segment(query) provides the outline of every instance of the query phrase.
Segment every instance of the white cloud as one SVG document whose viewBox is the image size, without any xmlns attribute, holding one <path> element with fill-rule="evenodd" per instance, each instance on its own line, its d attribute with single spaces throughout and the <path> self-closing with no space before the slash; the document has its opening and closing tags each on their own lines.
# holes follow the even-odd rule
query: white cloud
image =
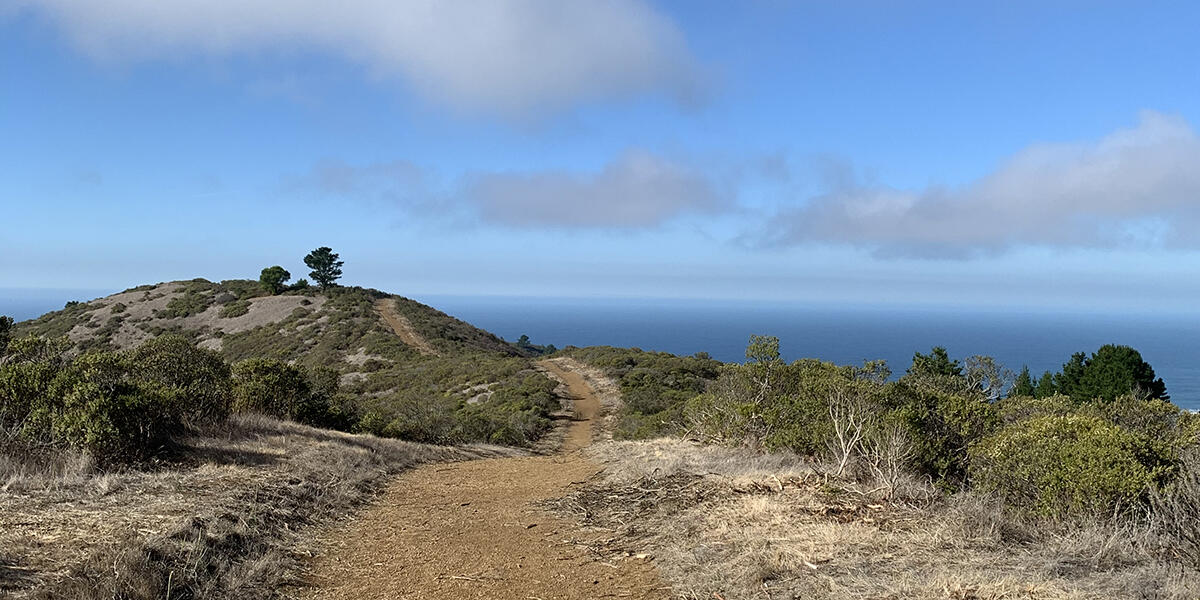
<svg viewBox="0 0 1200 600">
<path fill-rule="evenodd" d="M 921 256 L 958 258 L 1003 251 L 1016 246 L 1071 247 L 1200 247 L 1200 239 L 1191 234 L 1200 224 L 1200 139 L 1184 119 L 1145 110 L 1136 127 L 1117 131 L 1094 143 L 1033 145 L 1014 156 L 993 173 L 960 189 L 931 188 L 915 191 L 847 183 L 796 208 L 781 211 L 769 225 L 767 238 L 773 243 L 788 244 L 816 242 L 853 245 L 870 248 L 879 256 Z"/>
<path fill-rule="evenodd" d="M 595 172 L 547 171 L 507 172 L 473 171 L 449 182 L 436 173 L 402 160 L 357 166 L 333 160 L 318 163 L 307 173 L 284 182 L 287 194 L 309 191 L 325 196 L 350 199 L 378 207 L 384 206 L 424 218 L 448 220 L 458 223 L 466 221 L 517 228 L 616 229 L 649 229 L 686 215 L 713 214 L 734 209 L 734 192 L 707 172 L 640 150 L 629 150 Z"/>
<path fill-rule="evenodd" d="M 469 177 L 462 193 L 463 201 L 475 207 L 481 218 L 489 222 L 521 227 L 559 226 L 563 227 L 642 228 L 656 226 L 674 218 L 687 214 L 719 212 L 731 208 L 730 194 L 720 190 L 714 181 L 696 170 L 642 151 L 630 151 L 607 165 L 598 173 L 583 175 L 569 172 L 507 173 L 486 174 Z"/>
<path fill-rule="evenodd" d="M 14 5 L 54 19 L 87 53 L 105 60 L 151 59 L 180 52 L 222 55 L 267 49 L 318 47 L 366 65 L 380 77 L 399 77 L 428 98 L 464 109 L 527 117 L 540 110 L 561 108 L 574 103 L 645 93 L 667 93 L 686 103 L 695 99 L 700 85 L 698 70 L 675 23 L 642 0 L 344 0 L 337 2 L 306 0 L 16 0 Z"/>
</svg>

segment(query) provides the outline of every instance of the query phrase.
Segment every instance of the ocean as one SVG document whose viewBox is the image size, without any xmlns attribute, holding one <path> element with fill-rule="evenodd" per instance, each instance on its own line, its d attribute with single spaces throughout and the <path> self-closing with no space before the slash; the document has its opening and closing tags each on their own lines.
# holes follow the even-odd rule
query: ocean
<svg viewBox="0 0 1200 600">
<path fill-rule="evenodd" d="M 903 374 L 916 351 L 927 352 L 934 346 L 943 346 L 957 359 L 979 354 L 991 356 L 1017 373 L 1026 364 L 1036 379 L 1043 371 L 1058 371 L 1074 352 L 1091 352 L 1108 342 L 1136 347 L 1164 381 L 1173 401 L 1181 407 L 1200 410 L 1200 317 L 1183 315 L 1155 316 L 1118 314 L 948 309 L 810 306 L 778 303 L 718 302 L 675 300 L 555 299 L 490 297 L 428 296 L 416 298 L 512 341 L 525 333 L 533 343 L 563 346 L 613 345 L 688 355 L 703 351 L 722 361 L 742 361 L 750 334 L 777 335 L 784 359 L 816 358 L 842 364 L 859 364 L 865 360 L 885 359 L 895 374 Z"/>
<path fill-rule="evenodd" d="M 1178 315 L 1155 316 L 1107 313 L 906 308 L 813 306 L 779 303 L 653 300 L 474 297 L 422 295 L 414 298 L 512 341 L 527 334 L 534 343 L 564 346 L 612 345 L 688 355 L 703 351 L 722 361 L 741 361 L 750 334 L 779 336 L 784 359 L 817 358 L 841 364 L 858 364 L 865 360 L 885 359 L 896 375 L 908 368 L 914 352 L 927 352 L 935 345 L 945 346 L 955 359 L 978 354 L 990 355 L 1016 372 L 1026 364 L 1037 378 L 1044 370 L 1058 371 L 1074 351 L 1091 352 L 1107 342 L 1136 347 L 1165 381 L 1173 402 L 1184 408 L 1200 410 L 1200 316 Z M 23 321 L 60 308 L 70 299 L 87 300 L 112 293 L 102 290 L 0 290 L 0 313 Z"/>
</svg>

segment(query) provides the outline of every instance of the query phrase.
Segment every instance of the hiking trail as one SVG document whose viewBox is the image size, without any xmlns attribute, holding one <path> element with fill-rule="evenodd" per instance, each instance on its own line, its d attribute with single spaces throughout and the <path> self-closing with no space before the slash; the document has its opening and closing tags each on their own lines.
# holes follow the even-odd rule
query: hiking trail
<svg viewBox="0 0 1200 600">
<path fill-rule="evenodd" d="M 389 298 L 384 298 L 376 301 L 374 307 L 376 311 L 384 321 L 402 341 L 424 354 L 435 356 L 439 355 L 438 351 L 423 337 L 414 329 L 408 319 L 397 311 L 393 299 Z"/>
<path fill-rule="evenodd" d="M 613 559 L 589 549 L 604 542 L 603 532 L 587 531 L 536 506 L 539 502 L 565 495 L 570 485 L 582 482 L 600 470 L 579 451 L 591 443 L 593 424 L 600 415 L 600 403 L 585 379 L 565 361 L 542 360 L 539 365 L 566 383 L 575 413 L 559 453 L 552 455 L 489 459 L 423 466 L 396 477 L 378 500 L 321 541 L 326 551 L 310 563 L 302 598 L 317 600 L 434 599 L 516 599 L 669 598 L 669 589 L 662 583 L 652 562 L 641 558 Z"/>
</svg>

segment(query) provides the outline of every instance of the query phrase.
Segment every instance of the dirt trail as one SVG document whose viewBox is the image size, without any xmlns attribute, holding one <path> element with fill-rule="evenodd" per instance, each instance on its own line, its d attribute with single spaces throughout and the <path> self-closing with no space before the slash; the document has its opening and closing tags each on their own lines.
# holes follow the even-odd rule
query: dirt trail
<svg viewBox="0 0 1200 600">
<path fill-rule="evenodd" d="M 408 345 L 427 355 L 440 355 L 414 328 L 408 320 L 396 310 L 394 302 L 387 297 L 376 301 L 374 305 L 375 310 L 393 331 Z"/>
<path fill-rule="evenodd" d="M 577 418 L 570 425 L 560 455 L 493 459 L 425 466 L 399 476 L 379 501 L 325 541 L 329 550 L 311 564 L 310 587 L 301 597 L 313 599 L 514 599 L 669 598 L 669 594 L 652 563 L 639 559 L 610 560 L 587 549 L 603 540 L 603 534 L 585 531 L 538 508 L 536 502 L 565 495 L 569 485 L 584 480 L 599 469 L 577 452 L 592 441 L 592 425 L 600 411 L 600 403 L 580 375 L 549 360 L 539 364 L 567 382 Z"/>
</svg>

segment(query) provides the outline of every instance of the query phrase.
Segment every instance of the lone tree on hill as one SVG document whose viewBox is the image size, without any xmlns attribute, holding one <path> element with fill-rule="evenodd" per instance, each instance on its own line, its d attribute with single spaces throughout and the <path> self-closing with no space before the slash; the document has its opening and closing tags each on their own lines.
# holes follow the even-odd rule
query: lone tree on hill
<svg viewBox="0 0 1200 600">
<path fill-rule="evenodd" d="M 285 284 L 291 277 L 290 273 L 280 266 L 279 265 L 264 268 L 261 272 L 259 281 L 263 288 L 272 294 L 279 294 L 283 289 Z"/>
<path fill-rule="evenodd" d="M 343 261 L 338 260 L 339 256 L 328 247 L 320 247 L 309 253 L 304 259 L 304 263 L 311 269 L 310 275 L 320 286 L 323 290 L 335 285 L 336 280 L 341 277 Z"/>
</svg>

